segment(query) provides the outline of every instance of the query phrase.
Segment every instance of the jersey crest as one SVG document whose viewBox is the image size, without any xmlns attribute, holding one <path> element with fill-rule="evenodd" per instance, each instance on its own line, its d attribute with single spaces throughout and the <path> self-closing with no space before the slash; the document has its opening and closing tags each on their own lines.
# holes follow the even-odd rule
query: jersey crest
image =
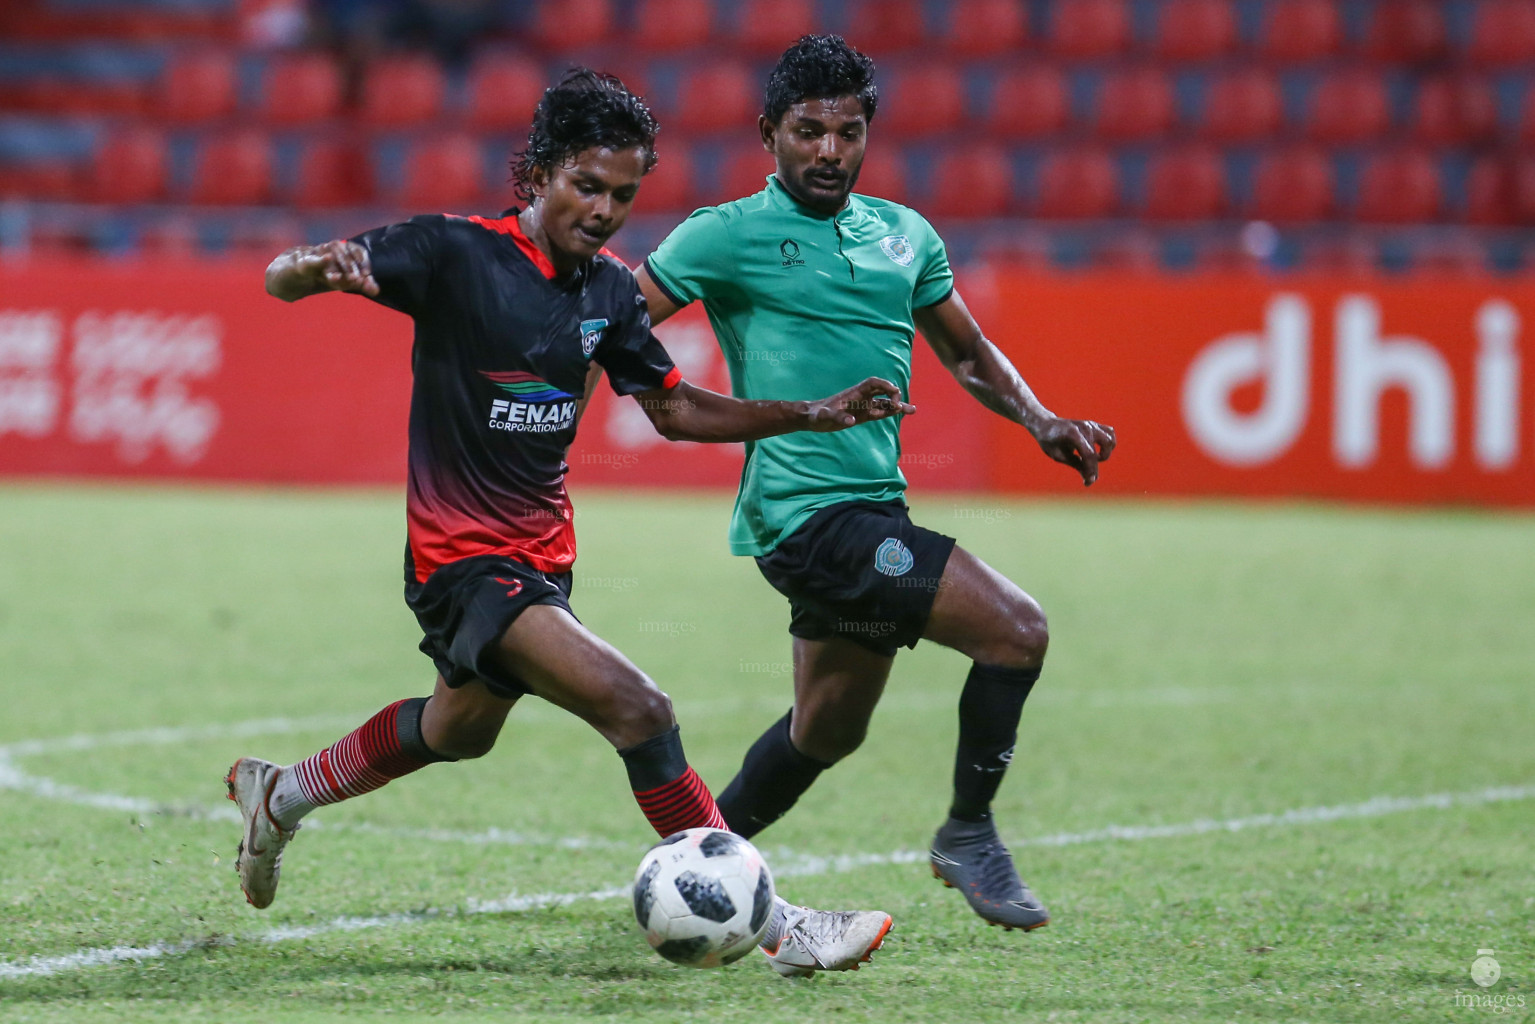
<svg viewBox="0 0 1535 1024">
<path fill-rule="evenodd" d="M 580 322 L 579 328 L 583 353 L 588 359 L 592 356 L 600 340 L 601 332 L 609 326 L 609 319 L 593 319 Z"/>
<path fill-rule="evenodd" d="M 895 538 L 891 537 L 881 542 L 875 554 L 875 568 L 880 573 L 889 576 L 902 576 L 914 567 L 914 557 L 908 548 Z"/>
<path fill-rule="evenodd" d="M 891 260 L 902 267 L 910 266 L 915 259 L 915 251 L 908 237 L 904 234 L 888 236 L 879 241 L 880 247 Z"/>
</svg>

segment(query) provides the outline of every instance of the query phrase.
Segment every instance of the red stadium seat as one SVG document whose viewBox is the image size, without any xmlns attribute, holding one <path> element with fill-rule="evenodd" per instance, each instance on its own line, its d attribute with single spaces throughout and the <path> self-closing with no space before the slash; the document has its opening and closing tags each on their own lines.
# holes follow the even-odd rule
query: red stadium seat
<svg viewBox="0 0 1535 1024">
<path fill-rule="evenodd" d="M 851 43 L 861 51 L 877 55 L 914 49 L 928 43 L 929 37 L 925 27 L 922 3 L 917 0 L 855 0 L 849 7 L 846 33 Z"/>
<path fill-rule="evenodd" d="M 1124 0 L 1075 0 L 1069 3 L 1057 3 L 1052 6 L 1049 46 L 1056 54 L 1075 59 L 1112 57 L 1123 53 L 1129 45 L 1131 24 L 1128 3 Z"/>
<path fill-rule="evenodd" d="M 738 130 L 744 125 L 753 123 L 760 112 L 761 97 L 760 84 L 744 65 L 736 63 L 716 63 L 693 68 L 682 75 L 678 88 L 678 101 L 675 113 L 676 126 L 684 132 L 703 132 L 719 130 Z"/>
<path fill-rule="evenodd" d="M 856 193 L 906 204 L 908 199 L 907 179 L 904 161 L 898 148 L 887 145 L 881 145 L 867 151 L 855 188 Z"/>
<path fill-rule="evenodd" d="M 882 83 L 878 115 L 881 129 L 899 136 L 928 134 L 955 130 L 968 120 L 964 84 L 958 72 L 946 63 L 923 64 L 889 77 Z"/>
<path fill-rule="evenodd" d="M 137 240 L 137 251 L 140 255 L 169 259 L 188 259 L 196 257 L 199 247 L 195 219 L 189 216 L 174 215 L 164 218 L 157 218 L 142 229 Z"/>
<path fill-rule="evenodd" d="M 1391 0 L 1374 5 L 1366 34 L 1365 51 L 1370 57 L 1395 63 L 1420 63 L 1441 58 L 1446 52 L 1447 38 L 1441 3 L 1436 0 Z"/>
<path fill-rule="evenodd" d="M 1153 273 L 1160 269 L 1160 248 L 1155 234 L 1141 229 L 1115 230 L 1093 246 L 1091 254 L 1091 265 L 1093 269 L 1137 273 Z"/>
<path fill-rule="evenodd" d="M 368 155 L 361 148 L 348 142 L 330 139 L 320 139 L 306 145 L 299 155 L 292 189 L 286 197 L 290 203 L 301 208 L 343 207 L 371 202 L 374 197 L 374 187 Z"/>
<path fill-rule="evenodd" d="M 1038 193 L 1035 212 L 1041 218 L 1079 219 L 1108 217 L 1119 213 L 1119 177 L 1116 165 L 1107 152 L 1099 149 L 1056 151 L 1045 158 L 1039 172 Z"/>
<path fill-rule="evenodd" d="M 1318 82 L 1311 98 L 1311 107 L 1307 125 L 1308 134 L 1318 141 L 1334 144 L 1368 142 L 1380 137 L 1389 129 L 1390 109 L 1384 81 L 1377 73 L 1366 70 L 1347 70 L 1324 76 Z"/>
<path fill-rule="evenodd" d="M 1310 61 L 1330 57 L 1337 53 L 1342 39 L 1342 22 L 1334 0 L 1273 0 L 1268 6 L 1259 44 L 1259 53 L 1270 59 L 1288 62 Z"/>
<path fill-rule="evenodd" d="M 1488 155 L 1480 158 L 1472 165 L 1467 182 L 1467 219 L 1473 224 L 1498 226 L 1513 225 L 1527 225 L 1535 223 L 1535 156 Z"/>
<path fill-rule="evenodd" d="M 991 88 L 989 127 L 999 135 L 1008 138 L 1035 138 L 1058 134 L 1064 127 L 1070 114 L 1070 99 L 1065 76 L 1052 66 L 1032 64 L 1004 72 L 994 80 Z"/>
<path fill-rule="evenodd" d="M 368 67 L 364 81 L 360 117 L 365 124 L 375 128 L 395 128 L 424 125 L 440 117 L 445 90 L 444 75 L 435 60 L 424 56 L 399 56 L 379 59 Z"/>
<path fill-rule="evenodd" d="M 469 74 L 466 123 L 477 130 L 520 135 L 531 123 L 534 109 L 541 98 L 548 83 L 540 65 L 533 60 L 513 55 L 484 56 L 475 62 Z"/>
<path fill-rule="evenodd" d="M 1215 151 L 1201 147 L 1169 151 L 1154 157 L 1147 172 L 1147 193 L 1144 214 L 1148 219 L 1182 221 L 1215 219 L 1224 215 L 1227 205 L 1225 175 L 1221 160 Z"/>
<path fill-rule="evenodd" d="M 687 213 L 703 205 L 703 198 L 698 187 L 695 166 L 690 149 L 674 139 L 661 148 L 656 166 L 643 178 L 634 209 L 639 214 L 672 213 Z"/>
<path fill-rule="evenodd" d="M 234 112 L 238 100 L 235 63 L 229 51 L 208 50 L 177 55 L 171 59 L 161 79 L 158 112 L 163 120 L 185 123 L 203 122 L 228 116 Z"/>
<path fill-rule="evenodd" d="M 944 46 L 953 54 L 965 57 L 997 56 L 1021 49 L 1027 40 L 1027 13 L 1022 0 L 956 0 L 946 5 L 948 22 L 943 35 Z"/>
<path fill-rule="evenodd" d="M 1522 114 L 1518 126 L 1518 140 L 1526 146 L 1535 145 L 1535 79 L 1527 79 L 1524 85 L 1524 95 L 1522 99 Z"/>
<path fill-rule="evenodd" d="M 1005 153 L 995 147 L 975 146 L 945 151 L 935 163 L 930 183 L 927 212 L 936 217 L 966 218 L 996 216 L 1007 212 L 1013 204 L 1012 169 Z"/>
<path fill-rule="evenodd" d="M 398 204 L 410 210 L 460 213 L 472 210 L 487 197 L 484 178 L 485 166 L 480 146 L 472 137 L 455 134 L 416 141 L 406 154 L 401 185 L 394 198 Z"/>
<path fill-rule="evenodd" d="M 713 0 L 642 0 L 635 9 L 634 20 L 635 29 L 628 39 L 636 47 L 644 52 L 661 53 L 693 48 L 706 44 L 712 35 Z"/>
<path fill-rule="evenodd" d="M 1098 98 L 1095 128 L 1097 135 L 1105 139 L 1119 141 L 1154 139 L 1165 135 L 1172 126 L 1175 110 L 1173 88 L 1166 74 L 1154 67 L 1141 67 L 1112 74 L 1105 78 Z"/>
<path fill-rule="evenodd" d="M 1284 223 L 1316 222 L 1329 218 L 1335 207 L 1335 180 L 1331 162 L 1322 151 L 1310 148 L 1295 148 L 1265 155 L 1256 166 L 1250 215 L 1255 219 Z"/>
<path fill-rule="evenodd" d="M 1418 141 L 1441 145 L 1455 145 L 1485 141 L 1495 137 L 1498 127 L 1496 102 L 1491 87 L 1485 79 L 1469 76 L 1438 76 L 1421 80 L 1414 98 L 1412 111 L 1412 133 Z"/>
<path fill-rule="evenodd" d="M 804 34 L 815 32 L 819 28 L 815 0 L 743 0 L 736 13 L 737 22 L 734 38 L 736 45 L 747 53 L 763 56 L 777 56 Z"/>
<path fill-rule="evenodd" d="M 764 189 L 767 176 L 774 172 L 774 158 L 757 144 L 736 149 L 721 160 L 715 188 L 705 195 L 701 205 L 711 205 L 729 201 L 757 193 Z"/>
<path fill-rule="evenodd" d="M 1442 203 L 1439 175 L 1433 159 L 1426 153 L 1419 151 L 1405 151 L 1374 156 L 1366 163 L 1361 171 L 1358 201 L 1354 212 L 1357 219 L 1369 222 L 1394 223 L 1414 223 L 1434 220 L 1438 217 Z"/>
<path fill-rule="evenodd" d="M 1471 63 L 1479 67 L 1489 65 L 1513 67 L 1535 62 L 1535 0 L 1481 0 L 1476 9 L 1467 57 Z"/>
<path fill-rule="evenodd" d="M 140 128 L 126 130 L 109 137 L 96 153 L 92 170 L 92 182 L 88 193 L 98 202 L 126 204 L 152 202 L 163 198 L 167 177 L 167 153 L 165 138 L 154 130 Z"/>
<path fill-rule="evenodd" d="M 559 52 L 603 43 L 607 41 L 613 27 L 612 4 L 607 0 L 539 0 L 533 31 L 534 38 L 546 49 Z"/>
<path fill-rule="evenodd" d="M 269 258 L 274 254 L 284 251 L 305 241 L 303 227 L 297 220 L 285 217 L 264 216 L 258 219 L 238 221 L 233 225 L 227 238 L 225 252 L 250 258 L 261 257 Z"/>
<path fill-rule="evenodd" d="M 1205 108 L 1202 118 L 1202 134 L 1213 141 L 1232 143 L 1260 141 L 1271 138 L 1279 132 L 1283 118 L 1283 104 L 1278 82 L 1272 74 L 1258 69 L 1248 69 L 1230 73 L 1213 81 L 1206 92 Z"/>
<path fill-rule="evenodd" d="M 1159 12 L 1154 50 L 1158 56 L 1170 60 L 1208 60 L 1225 56 L 1235 49 L 1237 41 L 1237 20 L 1231 0 L 1166 0 Z"/>
<path fill-rule="evenodd" d="M 1310 242 L 1305 248 L 1302 262 L 1304 270 L 1311 273 L 1350 277 L 1377 274 L 1380 269 L 1380 253 L 1376 243 L 1364 235 L 1349 233 L 1339 237 L 1322 237 Z"/>
<path fill-rule="evenodd" d="M 271 198 L 273 179 L 273 154 L 270 139 L 264 134 L 253 131 L 242 131 L 233 134 L 214 137 L 204 142 L 195 157 L 189 198 L 192 203 L 214 205 L 259 205 L 267 203 Z"/>
<path fill-rule="evenodd" d="M 271 57 L 263 71 L 257 114 L 269 124 L 287 126 L 311 124 L 336 117 L 341 112 L 343 97 L 343 84 L 340 70 L 332 58 L 323 53 L 297 53 Z"/>
</svg>

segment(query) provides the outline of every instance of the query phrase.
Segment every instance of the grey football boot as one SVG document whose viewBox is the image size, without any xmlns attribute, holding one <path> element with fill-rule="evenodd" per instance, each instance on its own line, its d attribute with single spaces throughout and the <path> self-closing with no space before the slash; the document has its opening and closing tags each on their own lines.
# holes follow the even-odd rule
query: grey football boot
<svg viewBox="0 0 1535 1024">
<path fill-rule="evenodd" d="M 932 873 L 947 886 L 961 891 L 974 911 L 991 925 L 999 925 L 1008 930 L 1019 928 L 1029 931 L 1049 924 L 1049 913 L 1018 875 L 1009 852 L 999 837 L 993 821 L 974 823 L 950 818 L 936 833 L 930 853 Z"/>
</svg>

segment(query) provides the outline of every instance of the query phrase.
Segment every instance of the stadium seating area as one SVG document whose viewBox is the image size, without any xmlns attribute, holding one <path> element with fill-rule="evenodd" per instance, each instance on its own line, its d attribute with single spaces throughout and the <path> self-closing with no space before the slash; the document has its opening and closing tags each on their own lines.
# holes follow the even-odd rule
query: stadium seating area
<svg viewBox="0 0 1535 1024">
<path fill-rule="evenodd" d="M 1501 274 L 1535 270 L 1535 0 L 508 0 L 504 22 L 458 67 L 418 52 L 387 52 L 359 65 L 270 29 L 305 17 L 296 0 L 10 0 L 0 12 L 0 249 L 17 251 L 176 252 L 269 249 L 355 230 L 411 210 L 495 210 L 509 203 L 505 168 L 544 85 L 574 60 L 617 72 L 651 100 L 663 124 L 661 156 L 623 249 L 639 255 L 689 209 L 756 190 L 772 165 L 751 130 L 765 72 L 784 45 L 804 30 L 838 30 L 880 62 L 881 103 L 861 191 L 911 203 L 942 224 L 957 260 L 996 256 L 1054 266 L 1438 269 Z"/>
</svg>

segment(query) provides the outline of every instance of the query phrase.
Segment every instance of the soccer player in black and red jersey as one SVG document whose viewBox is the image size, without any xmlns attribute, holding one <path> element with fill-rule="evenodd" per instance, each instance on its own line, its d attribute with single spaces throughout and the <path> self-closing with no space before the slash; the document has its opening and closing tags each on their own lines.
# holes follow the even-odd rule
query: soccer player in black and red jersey
<svg viewBox="0 0 1535 1024">
<path fill-rule="evenodd" d="M 260 909 L 274 899 L 283 849 L 310 810 L 363 794 L 432 763 L 483 756 L 491 749 L 511 708 L 527 693 L 579 715 L 618 749 L 641 810 L 662 837 L 692 826 L 727 827 L 712 796 L 685 759 L 669 699 L 642 671 L 575 620 L 568 602 L 575 551 L 571 506 L 564 487 L 565 461 L 585 401 L 589 368 L 600 367 L 618 394 L 635 396 L 658 431 L 670 440 L 748 441 L 797 430 L 831 431 L 911 410 L 892 383 L 872 378 L 827 399 L 805 402 L 741 401 L 689 385 L 651 333 L 646 303 L 630 271 L 603 246 L 622 227 L 655 155 L 656 124 L 647 108 L 615 78 L 580 68 L 547 91 L 538 106 L 528 147 L 513 167 L 518 195 L 529 203 L 496 219 L 431 215 L 279 255 L 267 270 L 267 291 L 287 302 L 326 291 L 356 292 L 412 317 L 415 324 L 407 499 L 406 598 L 425 634 L 421 646 L 439 672 L 432 696 L 396 701 L 341 740 L 288 767 L 247 756 L 233 764 L 225 781 L 246 825 L 236 864 L 247 899 Z M 776 970 L 789 976 L 856 967 L 882 943 L 891 919 L 881 912 L 822 912 L 778 902 L 763 947 Z"/>
</svg>

